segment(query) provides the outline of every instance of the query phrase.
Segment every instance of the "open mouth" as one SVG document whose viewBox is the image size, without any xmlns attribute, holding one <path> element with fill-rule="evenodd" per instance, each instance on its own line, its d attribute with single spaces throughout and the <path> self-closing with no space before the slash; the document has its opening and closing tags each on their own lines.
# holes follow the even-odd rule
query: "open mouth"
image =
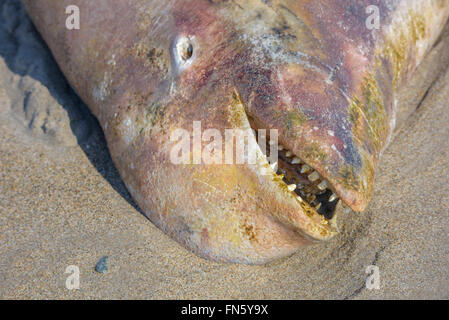
<svg viewBox="0 0 449 320">
<path fill-rule="evenodd" d="M 334 189 L 330 183 L 308 164 L 279 142 L 277 144 L 277 157 L 272 157 L 278 161 L 270 163 L 271 156 L 270 152 L 272 143 L 276 144 L 277 139 L 271 139 L 269 133 L 270 129 L 265 131 L 266 136 L 259 138 L 258 133 L 260 128 L 265 127 L 244 109 L 243 104 L 237 91 L 233 97 L 242 107 L 245 116 L 255 136 L 258 145 L 261 146 L 262 141 L 266 142 L 265 152 L 261 151 L 266 157 L 267 161 L 273 170 L 277 181 L 281 180 L 285 186 L 296 198 L 300 202 L 302 207 L 308 207 L 308 209 L 322 216 L 327 220 L 332 220 L 335 215 L 337 206 L 341 199 L 337 195 Z M 348 210 L 348 206 L 341 200 L 341 205 Z"/>
<path fill-rule="evenodd" d="M 298 201 L 309 206 L 314 211 L 328 220 L 331 220 L 335 214 L 337 205 L 340 200 L 335 192 L 329 182 L 324 179 L 319 173 L 283 145 L 279 143 L 277 146 L 278 155 L 277 162 L 271 163 L 271 167 L 276 174 L 278 178 L 282 180 L 286 185 L 287 189 L 294 194 Z M 266 156 L 268 161 L 270 157 L 270 147 L 271 139 L 267 136 Z M 256 133 L 255 134 L 257 142 L 260 143 Z M 249 120 L 254 130 L 253 121 Z"/>
<path fill-rule="evenodd" d="M 275 163 L 273 166 L 277 174 L 281 176 L 283 181 L 287 184 L 289 190 L 295 193 L 299 201 L 305 202 L 310 206 L 315 209 L 315 211 L 329 220 L 333 218 L 339 199 L 328 182 L 315 170 L 279 143 L 278 148 L 278 155 L 279 159 L 277 165 Z"/>
</svg>

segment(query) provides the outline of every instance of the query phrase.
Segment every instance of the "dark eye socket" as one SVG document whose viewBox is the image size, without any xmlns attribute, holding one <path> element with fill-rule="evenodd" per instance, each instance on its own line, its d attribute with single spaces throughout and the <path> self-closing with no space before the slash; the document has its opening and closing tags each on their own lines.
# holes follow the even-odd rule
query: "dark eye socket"
<svg viewBox="0 0 449 320">
<path fill-rule="evenodd" d="M 192 58 L 193 54 L 193 47 L 191 43 L 189 42 L 187 42 L 183 44 L 180 55 L 183 61 L 185 62 L 190 59 Z"/>
<path fill-rule="evenodd" d="M 182 37 L 184 38 L 179 39 L 177 44 L 176 45 L 177 52 L 178 56 L 183 62 L 187 62 L 188 60 L 192 58 L 194 50 L 193 46 L 191 42 L 187 37 Z"/>
<path fill-rule="evenodd" d="M 186 48 L 185 53 L 185 60 L 187 60 L 191 58 L 193 54 L 193 47 L 191 43 L 189 43 Z"/>
</svg>

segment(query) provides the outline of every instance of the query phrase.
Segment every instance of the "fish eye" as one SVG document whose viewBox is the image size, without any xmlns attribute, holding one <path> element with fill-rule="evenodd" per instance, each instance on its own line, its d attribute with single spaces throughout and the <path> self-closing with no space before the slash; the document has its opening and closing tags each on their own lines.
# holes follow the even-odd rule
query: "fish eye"
<svg viewBox="0 0 449 320">
<path fill-rule="evenodd" d="M 192 44 L 188 43 L 190 44 L 188 45 L 185 53 L 185 57 L 186 59 L 190 59 L 192 57 L 193 53 L 193 48 Z"/>
<path fill-rule="evenodd" d="M 192 58 L 194 50 L 193 46 L 190 40 L 187 37 L 183 37 L 178 40 L 176 47 L 177 54 L 180 59 L 183 63 L 185 63 Z"/>
</svg>

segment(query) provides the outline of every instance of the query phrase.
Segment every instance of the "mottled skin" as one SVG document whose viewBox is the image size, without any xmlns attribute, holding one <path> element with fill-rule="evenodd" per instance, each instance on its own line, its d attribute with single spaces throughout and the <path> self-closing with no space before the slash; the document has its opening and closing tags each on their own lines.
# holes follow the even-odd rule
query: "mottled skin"
<svg viewBox="0 0 449 320">
<path fill-rule="evenodd" d="M 170 133 L 179 127 L 192 131 L 193 121 L 202 121 L 203 129 L 249 128 L 248 116 L 257 127 L 279 129 L 281 142 L 328 180 L 341 199 L 357 212 L 364 209 L 372 195 L 375 166 L 394 129 L 396 92 L 408 78 L 436 39 L 449 14 L 449 3 L 444 0 L 331 1 L 311 0 L 229 0 L 166 0 L 24 0 L 27 10 L 71 84 L 98 119 L 104 131 L 113 160 L 130 192 L 140 207 L 153 222 L 173 238 L 200 256 L 220 261 L 262 263 L 293 253 L 297 248 L 314 241 L 328 239 L 336 233 L 335 221 L 329 223 L 307 205 L 299 203 L 276 174 L 260 175 L 260 167 L 269 167 L 266 162 L 250 165 L 175 165 L 170 162 Z M 176 61 L 175 43 L 181 36 L 190 37 L 194 50 L 188 66 L 180 66 Z M 73 3 L 81 9 L 81 30 L 65 29 L 65 8 Z M 365 24 L 367 16 L 365 10 L 368 5 L 378 5 L 381 15 L 381 30 L 369 31 Z"/>
</svg>

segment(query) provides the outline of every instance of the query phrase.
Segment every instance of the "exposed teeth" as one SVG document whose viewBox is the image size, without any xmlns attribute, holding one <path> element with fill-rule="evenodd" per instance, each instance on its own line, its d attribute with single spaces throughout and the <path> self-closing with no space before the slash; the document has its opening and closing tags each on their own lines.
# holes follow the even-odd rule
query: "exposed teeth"
<svg viewBox="0 0 449 320">
<path fill-rule="evenodd" d="M 309 175 L 308 178 L 311 182 L 314 182 L 319 179 L 319 174 L 315 171 Z"/>
<path fill-rule="evenodd" d="M 307 172 L 311 170 L 311 167 L 306 164 L 304 164 L 301 168 L 301 174 L 307 173 Z"/>
<path fill-rule="evenodd" d="M 329 200 L 329 202 L 333 202 L 334 201 L 338 198 L 336 194 L 333 193 L 330 197 Z"/>
<path fill-rule="evenodd" d="M 320 189 L 322 191 L 326 190 L 327 186 L 327 182 L 324 180 L 319 184 L 317 185 L 318 189 Z"/>
<path fill-rule="evenodd" d="M 283 161 L 271 163 L 269 167 L 261 168 L 261 172 L 265 174 L 272 173 L 271 168 L 275 173 L 276 180 L 283 180 L 286 184 L 287 188 L 296 198 L 302 205 L 307 204 L 314 210 L 325 217 L 332 216 L 336 203 L 339 199 L 337 195 L 331 191 L 330 184 L 316 171 L 310 166 L 306 164 L 297 156 L 281 144 L 277 143 L 277 150 L 282 152 Z M 267 144 L 274 146 L 276 142 L 270 140 Z M 329 198 L 326 197 L 330 194 Z M 323 212 L 318 212 L 319 210 Z"/>
</svg>

